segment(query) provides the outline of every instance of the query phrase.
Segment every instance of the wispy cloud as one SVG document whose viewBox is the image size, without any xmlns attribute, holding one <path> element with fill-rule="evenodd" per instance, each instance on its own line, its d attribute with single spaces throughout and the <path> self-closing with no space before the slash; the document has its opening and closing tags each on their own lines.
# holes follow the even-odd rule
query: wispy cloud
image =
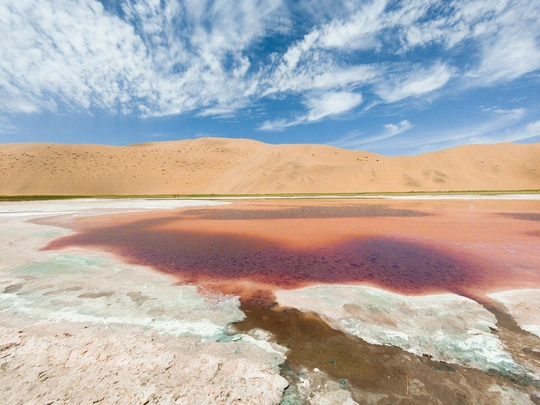
<svg viewBox="0 0 540 405">
<path fill-rule="evenodd" d="M 293 118 L 275 117 L 261 124 L 259 129 L 272 130 L 315 122 L 340 115 L 357 107 L 361 102 L 391 104 L 407 99 L 432 97 L 457 88 L 466 91 L 472 87 L 491 86 L 517 79 L 540 69 L 540 5 L 537 0 L 490 1 L 478 0 L 397 0 L 338 0 L 328 3 L 311 0 L 238 0 L 231 6 L 229 0 L 118 0 L 104 6 L 96 0 L 4 0 L 0 6 L 0 113 L 9 114 L 67 110 L 92 111 L 97 109 L 116 114 L 131 114 L 143 117 L 181 114 L 191 111 L 198 117 L 231 118 L 241 110 L 268 99 L 295 97 L 306 100 Z"/>
<path fill-rule="evenodd" d="M 497 107 L 493 108 L 483 109 L 485 115 L 476 123 L 463 126 L 436 128 L 426 128 L 421 131 L 415 131 L 414 137 L 410 137 L 405 134 L 388 140 L 396 151 L 421 151 L 425 152 L 465 144 L 469 144 L 473 143 L 480 144 L 513 141 L 525 138 L 524 132 L 524 128 L 519 126 L 526 114 L 527 110 L 522 108 L 514 109 L 503 109 Z M 385 140 L 373 143 L 369 146 L 375 149 L 388 147 Z"/>
<path fill-rule="evenodd" d="M 268 120 L 264 121 L 258 129 L 261 131 L 282 131 L 286 129 L 287 127 L 299 124 L 300 122 L 293 121 L 289 121 L 285 119 L 277 119 L 272 121 Z"/>
<path fill-rule="evenodd" d="M 304 103 L 308 110 L 307 114 L 295 118 L 291 120 L 282 119 L 271 121 L 266 121 L 260 126 L 259 130 L 270 131 L 278 131 L 291 126 L 315 122 L 330 116 L 334 117 L 345 113 L 359 106 L 362 102 L 362 95 L 357 93 L 345 92 L 329 92 L 307 98 Z"/>
<path fill-rule="evenodd" d="M 389 103 L 396 102 L 409 97 L 418 97 L 434 91 L 441 88 L 449 81 L 452 76 L 452 69 L 442 63 L 438 62 L 433 66 L 429 68 L 415 68 L 409 72 L 392 75 L 390 79 L 382 82 L 377 85 L 376 92 L 384 101 Z"/>
<path fill-rule="evenodd" d="M 510 129 L 505 131 L 501 131 L 493 133 L 489 133 L 479 139 L 477 143 L 511 142 L 516 142 L 529 140 L 534 138 L 536 142 L 540 141 L 540 121 L 534 121 L 524 125 L 519 125 Z"/>
<path fill-rule="evenodd" d="M 209 117 L 230 118 L 235 116 L 237 111 L 243 107 L 236 105 L 238 106 L 220 107 L 214 107 L 206 108 L 199 112 L 196 116 L 203 117 Z"/>
<path fill-rule="evenodd" d="M 383 130 L 378 134 L 370 136 L 366 136 L 360 131 L 352 131 L 344 137 L 336 141 L 331 143 L 331 145 L 341 147 L 354 149 L 394 137 L 411 129 L 414 126 L 407 120 L 403 120 L 395 125 L 391 123 L 383 125 Z"/>
<path fill-rule="evenodd" d="M 11 112 L 35 112 L 45 110 L 57 111 L 59 104 L 76 109 L 98 108 L 118 113 L 133 113 L 143 116 L 155 116 L 177 114 L 202 107 L 220 106 L 248 99 L 256 88 L 257 76 L 248 74 L 250 62 L 243 52 L 262 37 L 281 28 L 275 21 L 285 21 L 282 0 L 262 0 L 255 3 L 249 0 L 240 0 L 231 8 L 225 0 L 209 2 L 169 0 L 154 2 L 124 0 L 119 2 L 123 14 L 115 15 L 96 0 L 69 1 L 65 0 L 9 0 L 0 7 L 3 22 L 0 26 L 0 110 Z"/>
<path fill-rule="evenodd" d="M 18 128 L 14 125 L 11 123 L 9 119 L 1 115 L 0 116 L 0 134 L 12 134 L 17 132 Z"/>
<path fill-rule="evenodd" d="M 270 88 L 267 92 L 298 92 L 311 90 L 319 83 L 329 90 L 352 84 L 376 93 L 384 103 L 395 103 L 408 98 L 419 98 L 444 89 L 453 81 L 457 86 L 469 87 L 490 85 L 496 82 L 513 80 L 539 68 L 540 48 L 536 40 L 538 36 L 539 14 L 540 7 L 531 0 L 519 0 L 515 2 L 454 1 L 449 5 L 436 0 L 418 0 L 391 3 L 384 0 L 357 3 L 356 9 L 349 1 L 349 16 L 340 14 L 313 28 L 299 41 L 290 46 L 281 59 L 281 63 L 273 73 Z M 420 63 L 397 63 L 389 61 L 388 54 L 400 55 L 419 50 L 429 45 L 435 45 L 445 50 L 455 48 L 452 54 L 461 56 L 434 60 L 425 59 Z M 337 62 L 344 55 L 354 55 L 359 52 L 370 52 L 369 61 L 376 55 L 377 63 L 360 63 L 343 69 Z M 468 50 L 481 49 L 466 57 L 459 47 L 467 40 L 477 44 L 469 46 Z M 519 37 L 521 19 L 529 21 L 525 34 Z M 324 75 L 320 71 L 333 72 L 324 76 L 326 80 L 314 80 Z M 359 70 L 357 75 L 342 74 L 353 70 Z M 279 119 L 274 123 L 289 124 L 287 120 Z"/>
<path fill-rule="evenodd" d="M 540 68 L 540 43 L 538 39 L 540 35 L 540 7 L 537 2 L 530 0 L 519 0 L 499 2 L 485 3 L 484 7 L 489 7 L 490 14 L 486 15 L 480 12 L 475 16 L 478 20 L 475 25 L 471 37 L 477 40 L 481 48 L 480 63 L 467 73 L 466 78 L 470 86 L 490 86 L 498 82 L 506 82 L 511 81 Z"/>
<path fill-rule="evenodd" d="M 539 136 L 540 134 L 540 120 L 528 124 L 526 127 L 529 136 Z"/>
<path fill-rule="evenodd" d="M 518 123 L 524 118 L 526 112 L 525 108 L 509 109 L 496 108 L 492 110 L 488 120 L 478 125 L 461 129 L 457 131 L 452 135 L 447 136 L 446 138 L 450 138 L 452 142 L 457 143 L 456 141 L 465 139 L 467 143 L 488 143 L 506 140 L 504 134 L 501 134 L 500 131 Z M 441 140 L 445 140 L 443 136 Z"/>
<path fill-rule="evenodd" d="M 386 131 L 387 137 L 392 137 L 396 135 L 400 134 L 408 130 L 412 127 L 411 123 L 407 120 L 403 120 L 397 124 L 385 124 L 384 127 Z"/>
<path fill-rule="evenodd" d="M 203 132 L 201 132 L 194 135 L 193 138 L 200 138 L 215 137 L 215 135 L 209 133 Z"/>
<path fill-rule="evenodd" d="M 341 114 L 350 110 L 356 107 L 362 103 L 362 95 L 357 93 L 345 92 L 324 93 L 323 95 L 310 98 L 306 101 L 306 105 L 309 111 L 305 119 L 309 122 L 317 121 L 328 116 L 333 116 Z"/>
<path fill-rule="evenodd" d="M 425 152 L 451 147 L 463 144 L 481 143 L 511 142 L 534 137 L 540 134 L 540 121 L 535 121 L 526 125 L 522 124 L 527 112 L 525 108 L 505 109 L 498 106 L 492 107 L 481 107 L 478 113 L 479 118 L 477 122 L 463 126 L 457 125 L 453 127 L 416 127 L 408 120 L 403 120 L 397 123 L 384 124 L 380 132 L 373 134 L 358 130 L 349 132 L 346 136 L 329 143 L 330 145 L 353 149 L 362 149 L 377 152 L 393 149 L 393 154 L 401 154 Z"/>
</svg>

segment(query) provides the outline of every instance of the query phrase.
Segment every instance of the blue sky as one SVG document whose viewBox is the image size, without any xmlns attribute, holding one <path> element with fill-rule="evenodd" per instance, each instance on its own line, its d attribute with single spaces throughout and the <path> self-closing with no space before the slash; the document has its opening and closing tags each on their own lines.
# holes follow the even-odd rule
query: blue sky
<svg viewBox="0 0 540 405">
<path fill-rule="evenodd" d="M 471 143 L 540 142 L 540 2 L 536 0 L 415 0 L 399 1 L 377 0 L 234 0 L 0 0 L 0 143 L 25 142 L 98 143 L 117 145 L 212 136 L 255 139 L 270 143 L 319 143 L 392 155 L 415 154 Z"/>
</svg>

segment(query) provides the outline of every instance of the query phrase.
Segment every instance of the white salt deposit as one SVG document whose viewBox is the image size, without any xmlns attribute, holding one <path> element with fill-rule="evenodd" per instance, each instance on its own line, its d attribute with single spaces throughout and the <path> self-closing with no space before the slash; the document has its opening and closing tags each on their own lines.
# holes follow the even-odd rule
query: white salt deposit
<svg viewBox="0 0 540 405">
<path fill-rule="evenodd" d="M 151 199 L 74 199 L 72 200 L 30 201 L 18 202 L 0 202 L 0 217 L 16 216 L 27 217 L 39 217 L 55 215 L 84 214 L 84 216 L 108 213 L 129 212 L 134 212 L 150 210 L 172 209 L 188 207 L 203 206 L 214 206 L 228 204 L 227 202 L 198 200 Z"/>
<path fill-rule="evenodd" d="M 428 354 L 435 360 L 468 366 L 487 371 L 496 370 L 502 373 L 527 373 L 524 369 L 513 361 L 512 357 L 506 352 L 502 343 L 491 331 L 496 329 L 496 318 L 479 304 L 469 299 L 453 294 L 445 294 L 425 296 L 405 296 L 370 287 L 358 286 L 319 286 L 297 290 L 277 292 L 277 299 L 280 305 L 292 307 L 305 311 L 314 311 L 320 315 L 335 328 L 373 344 L 392 345 L 418 355 Z"/>
<path fill-rule="evenodd" d="M 540 337 L 540 289 L 525 289 L 523 290 L 516 290 L 500 292 L 489 294 L 489 297 L 499 302 L 504 305 L 506 309 L 516 321 L 521 328 L 539 337 Z"/>
</svg>

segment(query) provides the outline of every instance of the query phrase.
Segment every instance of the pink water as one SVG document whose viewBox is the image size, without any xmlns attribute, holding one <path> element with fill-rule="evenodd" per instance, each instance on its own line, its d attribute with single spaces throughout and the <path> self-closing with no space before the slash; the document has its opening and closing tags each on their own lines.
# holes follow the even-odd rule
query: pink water
<svg viewBox="0 0 540 405">
<path fill-rule="evenodd" d="M 53 241 L 47 249 L 59 249 L 72 246 L 97 248 L 112 252 L 129 262 L 146 265 L 176 275 L 181 282 L 199 284 L 228 293 L 235 293 L 247 298 L 255 292 L 297 288 L 315 284 L 366 284 L 406 294 L 424 294 L 438 292 L 452 292 L 465 295 L 477 295 L 499 290 L 540 286 L 539 231 L 540 202 L 503 201 L 471 202 L 464 201 L 438 202 L 402 202 L 349 200 L 341 201 L 238 202 L 232 205 L 208 208 L 192 208 L 173 211 L 118 215 L 80 220 L 75 226 L 77 233 Z"/>
</svg>

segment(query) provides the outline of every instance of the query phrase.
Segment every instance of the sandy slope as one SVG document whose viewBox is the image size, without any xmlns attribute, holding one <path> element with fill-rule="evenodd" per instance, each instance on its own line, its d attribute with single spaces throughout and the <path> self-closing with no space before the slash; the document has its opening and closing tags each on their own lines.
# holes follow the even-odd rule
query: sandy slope
<svg viewBox="0 0 540 405">
<path fill-rule="evenodd" d="M 389 157 L 362 151 L 354 151 L 319 145 L 270 145 L 251 140 L 237 139 L 203 138 L 192 140 L 141 144 L 122 147 L 95 145 L 32 144 L 0 144 L 0 195 L 66 194 L 71 195 L 228 193 L 325 193 L 383 191 L 494 190 L 540 189 L 540 143 L 525 145 L 506 143 L 491 145 L 471 145 L 415 156 Z"/>
</svg>

